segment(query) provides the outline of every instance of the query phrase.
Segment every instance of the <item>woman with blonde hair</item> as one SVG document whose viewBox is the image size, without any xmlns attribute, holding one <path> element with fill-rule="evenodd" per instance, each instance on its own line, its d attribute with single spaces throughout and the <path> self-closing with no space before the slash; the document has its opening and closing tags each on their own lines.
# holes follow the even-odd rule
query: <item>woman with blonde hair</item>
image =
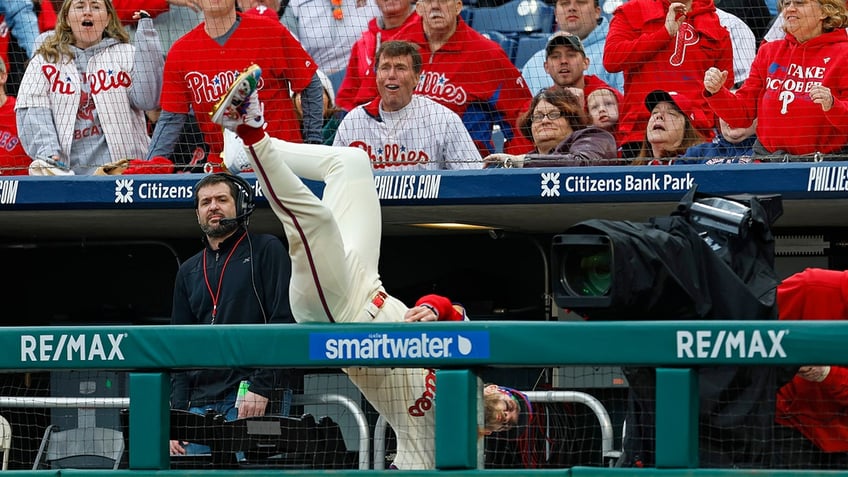
<svg viewBox="0 0 848 477">
<path fill-rule="evenodd" d="M 848 142 L 848 35 L 845 28 L 848 24 L 848 14 L 843 0 L 780 0 L 784 19 L 785 38 L 765 43 L 758 49 L 749 77 L 735 94 L 721 85 L 728 72 L 713 67 L 706 70 L 704 78 L 705 95 L 712 110 L 732 127 L 748 127 L 756 117 L 758 142 L 754 147 L 754 156 L 825 154 L 844 153 Z"/>
<path fill-rule="evenodd" d="M 91 174 L 100 166 L 125 159 L 146 158 L 149 143 L 144 112 L 158 107 L 163 78 L 164 57 L 159 37 L 147 12 L 137 12 L 138 26 L 132 45 L 111 0 L 65 0 L 60 10 L 54 31 L 47 35 L 31 60 L 24 75 L 17 100 L 16 115 L 21 141 L 27 153 L 34 161 L 30 169 L 31 174 L 51 174 L 63 170 L 67 173 Z"/>
</svg>

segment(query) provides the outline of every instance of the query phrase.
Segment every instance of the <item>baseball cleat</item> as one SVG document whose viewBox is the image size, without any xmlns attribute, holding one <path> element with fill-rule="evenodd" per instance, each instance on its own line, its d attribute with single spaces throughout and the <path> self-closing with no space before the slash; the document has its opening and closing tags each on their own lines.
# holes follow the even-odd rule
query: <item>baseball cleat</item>
<svg viewBox="0 0 848 477">
<path fill-rule="evenodd" d="M 265 124 L 263 113 L 263 105 L 258 99 L 257 88 L 261 75 L 261 68 L 254 64 L 244 70 L 231 85 L 227 91 L 213 108 L 211 114 L 213 122 L 231 130 L 242 124 L 258 128 Z"/>
</svg>

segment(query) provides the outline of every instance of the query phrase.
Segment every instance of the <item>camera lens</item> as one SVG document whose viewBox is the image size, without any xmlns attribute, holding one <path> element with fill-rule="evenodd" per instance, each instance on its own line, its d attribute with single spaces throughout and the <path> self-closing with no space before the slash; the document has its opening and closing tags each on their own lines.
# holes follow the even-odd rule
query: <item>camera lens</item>
<svg viewBox="0 0 848 477">
<path fill-rule="evenodd" d="M 607 245 L 577 247 L 570 251 L 563 262 L 560 276 L 564 287 L 575 295 L 586 296 L 606 296 L 610 291 L 612 278 L 610 269 L 611 259 L 611 248 Z"/>
</svg>

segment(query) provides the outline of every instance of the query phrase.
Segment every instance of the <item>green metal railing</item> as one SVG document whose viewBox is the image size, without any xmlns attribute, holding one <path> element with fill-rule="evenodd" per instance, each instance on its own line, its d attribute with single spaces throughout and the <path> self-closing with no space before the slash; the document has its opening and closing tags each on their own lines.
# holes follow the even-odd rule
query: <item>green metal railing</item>
<svg viewBox="0 0 848 477">
<path fill-rule="evenodd" d="M 607 476 L 653 475 L 665 476 L 800 475 L 799 471 L 697 469 L 697 374 L 693 368 L 702 365 L 799 365 L 819 363 L 848 364 L 848 322 L 773 322 L 714 321 L 708 322 L 477 322 L 420 324 L 280 325 L 0 328 L 0 369 L 8 371 L 36 371 L 94 369 L 129 370 L 130 422 L 129 471 L 117 471 L 127 477 L 199 475 L 201 471 L 168 470 L 169 370 L 204 367 L 292 367 L 315 368 L 356 366 L 437 367 L 436 471 L 408 472 L 404 475 L 429 475 L 446 471 L 460 475 L 502 474 L 517 475 L 515 470 L 477 470 L 477 368 L 489 366 L 642 365 L 657 367 L 656 469 L 620 469 L 577 467 L 571 469 L 520 471 L 532 475 Z M 64 470 L 60 471 L 13 471 L 8 474 L 89 474 L 103 471 Z M 310 473 L 315 471 L 250 471 L 251 476 Z M 332 474 L 369 475 L 374 471 L 332 471 Z M 214 471 L 215 476 L 232 477 L 244 471 Z M 803 472 L 803 475 L 848 475 L 844 472 Z"/>
</svg>

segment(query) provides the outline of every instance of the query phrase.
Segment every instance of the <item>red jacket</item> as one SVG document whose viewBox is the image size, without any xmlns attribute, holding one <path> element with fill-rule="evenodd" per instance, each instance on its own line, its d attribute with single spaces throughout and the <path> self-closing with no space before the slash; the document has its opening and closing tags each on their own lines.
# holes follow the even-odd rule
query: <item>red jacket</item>
<svg viewBox="0 0 848 477">
<path fill-rule="evenodd" d="M 412 12 L 400 27 L 387 30 L 380 27 L 377 18 L 371 20 L 368 25 L 368 29 L 362 35 L 353 45 L 344 78 L 335 97 L 335 104 L 340 108 L 349 111 L 359 105 L 367 103 L 378 96 L 375 74 L 376 60 L 375 54 L 380 45 L 384 42 L 394 39 L 395 35 L 404 27 L 416 21 L 418 17 L 417 13 Z"/>
<path fill-rule="evenodd" d="M 692 11 L 687 14 L 687 21 L 675 37 L 670 37 L 664 25 L 670 2 L 666 0 L 631 0 L 616 8 L 605 44 L 603 61 L 605 69 L 612 73 L 622 71 L 624 75 L 624 101 L 620 106 L 619 137 L 621 142 L 644 141 L 649 115 L 644 102 L 646 95 L 656 89 L 674 91 L 699 100 L 697 106 L 707 110 L 706 100 L 702 98 L 704 72 L 712 66 L 729 72 L 726 86 L 733 86 L 733 53 L 729 32 L 722 27 L 716 14 L 713 0 L 693 0 Z"/>
<path fill-rule="evenodd" d="M 848 371 L 845 367 L 831 366 L 831 372 L 821 383 L 811 382 L 797 376 L 778 391 L 776 407 L 776 421 L 780 424 L 795 428 L 825 452 L 848 452 Z M 807 269 L 786 279 L 778 286 L 778 307 L 780 320 L 848 320 L 848 272 L 819 269 Z"/>
<path fill-rule="evenodd" d="M 751 124 L 754 117 L 758 118 L 757 137 L 766 149 L 772 152 L 781 150 L 794 155 L 837 152 L 848 145 L 848 81 L 848 33 L 842 28 L 800 43 L 789 33 L 784 39 L 763 44 L 756 54 L 749 77 L 735 95 L 724 89 L 707 99 L 713 110 L 731 126 L 744 127 Z M 808 91 L 813 84 L 822 84 L 831 88 L 835 100 L 833 108 L 825 114 L 820 106 L 811 101 Z"/>
<path fill-rule="evenodd" d="M 484 157 L 492 151 L 491 134 L 493 124 L 500 123 L 507 142 L 507 152 L 511 152 L 511 139 L 521 136 L 516 127 L 517 118 L 532 96 L 520 73 L 498 44 L 486 38 L 474 30 L 458 16 L 456 30 L 447 43 L 435 52 L 431 51 L 420 18 L 403 28 L 393 39 L 411 41 L 419 45 L 423 63 L 421 77 L 414 94 L 421 94 L 447 107 L 458 114 Z M 526 152 L 526 140 L 520 138 L 524 148 L 522 152 Z"/>
</svg>

